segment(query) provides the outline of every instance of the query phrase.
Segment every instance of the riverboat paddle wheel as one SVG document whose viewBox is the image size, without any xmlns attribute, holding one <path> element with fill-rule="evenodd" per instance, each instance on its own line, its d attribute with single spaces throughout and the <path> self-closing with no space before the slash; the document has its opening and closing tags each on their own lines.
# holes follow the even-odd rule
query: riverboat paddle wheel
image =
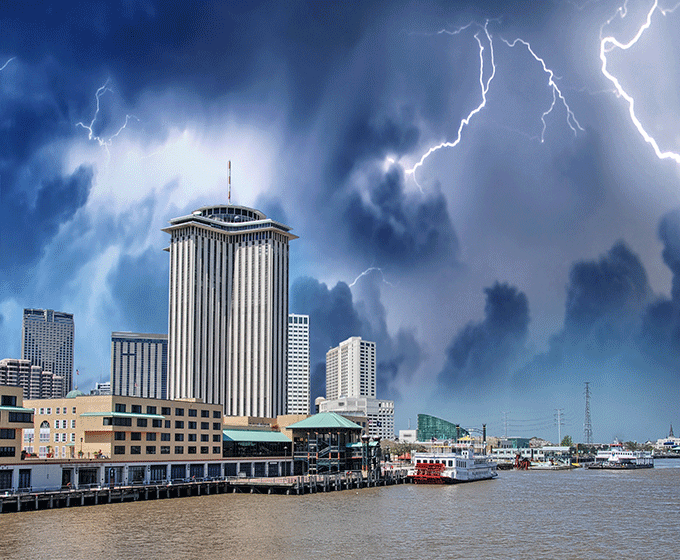
<svg viewBox="0 0 680 560">
<path fill-rule="evenodd" d="M 413 477 L 413 482 L 417 484 L 442 484 L 446 482 L 442 477 L 442 472 L 445 468 L 445 465 L 441 463 L 416 463 L 416 471 Z"/>
</svg>

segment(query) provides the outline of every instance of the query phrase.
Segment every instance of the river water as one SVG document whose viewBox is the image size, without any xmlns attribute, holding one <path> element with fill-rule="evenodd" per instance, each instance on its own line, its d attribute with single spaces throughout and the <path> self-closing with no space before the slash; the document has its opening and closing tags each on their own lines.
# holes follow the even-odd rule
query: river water
<svg viewBox="0 0 680 560">
<path fill-rule="evenodd" d="M 404 559 L 500 558 L 505 559 L 677 558 L 680 553 L 680 461 L 658 460 L 654 469 L 622 472 L 577 470 L 553 472 L 537 471 L 502 471 L 496 480 L 449 486 L 404 485 L 299 496 L 230 494 L 6 514 L 0 515 L 0 559 L 227 559 Z"/>
</svg>

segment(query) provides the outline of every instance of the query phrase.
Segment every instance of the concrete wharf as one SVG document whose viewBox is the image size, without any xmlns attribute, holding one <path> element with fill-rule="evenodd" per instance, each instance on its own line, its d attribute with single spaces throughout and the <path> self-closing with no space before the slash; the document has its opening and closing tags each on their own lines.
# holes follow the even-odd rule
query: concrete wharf
<svg viewBox="0 0 680 560">
<path fill-rule="evenodd" d="M 210 480 L 185 480 L 126 486 L 117 485 L 55 490 L 39 490 L 29 489 L 15 493 L 0 494 L 0 513 L 42 510 L 47 509 L 116 503 L 229 493 L 252 493 L 298 495 L 401 484 L 406 483 L 406 469 L 386 471 L 381 477 L 368 477 L 359 472 L 333 473 L 314 475 L 262 478 L 240 478 L 236 477 Z"/>
</svg>

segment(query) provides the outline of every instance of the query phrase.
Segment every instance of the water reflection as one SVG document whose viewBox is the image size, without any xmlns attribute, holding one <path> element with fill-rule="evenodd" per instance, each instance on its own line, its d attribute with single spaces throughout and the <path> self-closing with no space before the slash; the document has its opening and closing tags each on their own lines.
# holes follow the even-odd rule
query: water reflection
<svg viewBox="0 0 680 560">
<path fill-rule="evenodd" d="M 452 486 L 400 486 L 300 496 L 281 496 L 230 494 L 0 515 L 3 538 L 0 544 L 0 558 L 15 559 L 99 558 L 111 559 L 172 558 L 314 559 L 336 557 L 351 559 L 376 558 L 485 558 L 524 559 L 553 558 L 639 558 L 651 543 L 656 557 L 676 557 L 677 521 L 680 517 L 679 462 L 658 461 L 656 469 L 625 472 L 597 471 L 503 472 L 498 480 Z"/>
</svg>

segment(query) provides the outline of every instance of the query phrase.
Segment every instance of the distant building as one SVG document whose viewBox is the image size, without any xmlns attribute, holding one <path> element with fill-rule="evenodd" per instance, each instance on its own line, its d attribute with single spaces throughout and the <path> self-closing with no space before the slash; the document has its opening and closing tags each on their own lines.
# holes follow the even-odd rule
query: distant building
<svg viewBox="0 0 680 560">
<path fill-rule="evenodd" d="M 48 371 L 43 371 L 42 367 L 38 365 L 32 365 L 29 360 L 21 359 L 11 359 L 7 358 L 0 361 L 0 385 L 7 385 L 23 388 L 23 398 L 58 398 L 63 395 L 64 387 L 64 379 L 60 376 L 54 374 Z"/>
<path fill-rule="evenodd" d="M 287 364 L 287 414 L 309 414 L 310 410 L 310 356 L 309 333 L 309 315 L 289 314 L 288 319 L 288 341 Z"/>
<path fill-rule="evenodd" d="M 90 395 L 112 395 L 111 388 L 111 381 L 105 382 L 98 382 L 95 384 L 95 388 L 90 390 Z"/>
<path fill-rule="evenodd" d="M 168 394 L 168 337 L 164 334 L 150 334 L 126 332 L 113 332 L 111 336 L 111 375 L 110 394 L 125 396 L 135 396 L 149 398 L 167 399 Z"/>
<path fill-rule="evenodd" d="M 319 413 L 333 412 L 349 418 L 365 417 L 367 420 L 367 433 L 372 436 L 384 439 L 394 439 L 394 401 L 377 399 L 373 397 L 349 397 L 336 399 L 319 401 Z"/>
<path fill-rule="evenodd" d="M 411 429 L 405 430 L 399 430 L 399 440 L 404 442 L 411 443 L 415 443 L 417 440 L 417 430 Z"/>
<path fill-rule="evenodd" d="M 46 309 L 24 309 L 23 313 L 22 336 L 22 359 L 29 360 L 32 365 L 40 366 L 43 371 L 48 371 L 64 380 L 62 392 L 59 396 L 63 396 L 73 388 L 73 362 L 74 322 L 72 314 Z"/>
<path fill-rule="evenodd" d="M 268 218 L 261 211 L 241 206 L 220 205 L 200 208 L 189 215 L 172 219 L 164 232 L 170 234 L 170 245 L 168 358 L 169 374 L 168 391 L 171 398 L 202 398 L 205 402 L 222 404 L 225 415 L 273 417 L 286 412 L 286 366 L 289 278 L 289 242 L 296 238 L 287 226 Z"/>
<path fill-rule="evenodd" d="M 458 425 L 436 417 L 424 414 L 418 414 L 418 441 L 425 442 L 430 441 L 434 439 L 439 440 L 445 440 L 449 439 L 454 440 L 465 436 L 469 436 L 469 432 Z"/>
<path fill-rule="evenodd" d="M 364 341 L 359 337 L 352 337 L 340 343 L 338 347 L 332 348 L 326 353 L 326 399 L 333 400 L 343 397 L 376 397 L 376 347 L 375 342 Z"/>
</svg>

